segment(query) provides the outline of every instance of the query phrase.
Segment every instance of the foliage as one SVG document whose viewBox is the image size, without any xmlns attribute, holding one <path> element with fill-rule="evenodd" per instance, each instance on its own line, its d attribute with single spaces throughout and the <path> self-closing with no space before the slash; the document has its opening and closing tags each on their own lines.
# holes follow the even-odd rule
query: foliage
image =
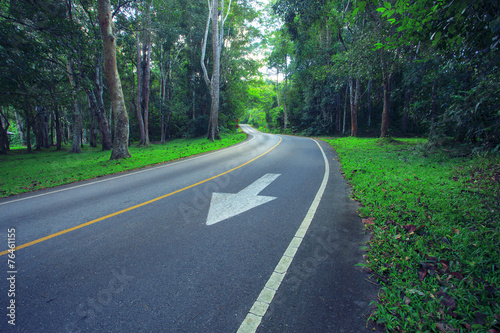
<svg viewBox="0 0 500 333">
<path fill-rule="evenodd" d="M 0 63 L 0 104 L 5 109 L 13 107 L 13 111 L 8 113 L 10 124 L 16 124 L 16 112 L 21 126 L 34 138 L 38 136 L 40 125 L 40 109 L 47 115 L 47 130 L 54 131 L 55 121 L 60 120 L 63 133 L 71 133 L 73 127 L 75 104 L 82 113 L 85 140 L 93 141 L 91 133 L 99 140 L 100 136 L 94 112 L 89 105 L 89 96 L 102 94 L 104 103 L 103 110 L 109 120 L 110 106 L 108 89 L 98 90 L 96 79 L 100 74 L 102 79 L 102 44 L 97 21 L 97 7 L 95 1 L 54 1 L 41 4 L 25 0 L 19 0 L 12 7 L 8 2 L 0 6 L 0 57 L 5 60 Z M 202 71 L 200 63 L 201 42 L 204 33 L 208 8 L 205 0 L 142 1 L 112 1 L 113 20 L 117 31 L 117 61 L 126 104 L 130 120 L 130 137 L 132 141 L 139 139 L 139 122 L 135 115 L 137 90 L 137 60 L 136 37 L 143 35 L 148 26 L 143 23 L 142 13 L 148 4 L 152 6 L 151 24 L 152 40 L 149 121 L 150 141 L 157 141 L 188 136 L 199 131 L 197 127 L 210 109 L 210 95 L 202 79 Z M 249 79 L 257 74 L 258 62 L 247 57 L 253 50 L 250 42 L 260 33 L 248 23 L 256 17 L 256 12 L 248 1 L 233 1 L 224 33 L 225 38 L 222 53 L 222 65 L 221 130 L 234 126 L 236 117 L 242 118 L 247 97 L 247 85 L 241 78 Z M 73 95 L 66 67 L 68 60 L 72 62 L 75 75 L 75 95 Z M 49 146 L 54 144 L 55 136 L 51 136 Z M 64 142 L 69 137 L 60 137 Z"/>
<path fill-rule="evenodd" d="M 349 134 L 345 125 L 351 122 L 350 114 L 342 111 L 348 104 L 352 93 L 347 88 L 359 77 L 361 81 L 361 98 L 357 114 L 360 135 L 376 135 L 382 120 L 383 105 L 388 105 L 389 132 L 393 135 L 428 135 L 432 140 L 451 135 L 456 141 L 472 143 L 484 150 L 494 150 L 499 148 L 498 125 L 500 121 L 497 98 L 499 75 L 500 8 L 497 2 L 483 0 L 472 2 L 463 0 L 450 2 L 435 0 L 416 1 L 408 0 L 375 1 L 315 0 L 306 1 L 290 0 L 277 0 L 273 7 L 274 11 L 284 22 L 282 38 L 289 38 L 292 44 L 289 71 L 290 85 L 288 102 L 290 106 L 290 126 L 297 132 L 315 134 Z"/>
<path fill-rule="evenodd" d="M 359 139 L 352 138 L 328 140 L 338 152 L 344 174 L 353 186 L 353 197 L 362 204 L 359 211 L 364 223 L 373 234 L 366 256 L 366 269 L 372 271 L 382 285 L 376 311 L 370 319 L 384 326 L 388 331 L 403 332 L 443 331 L 452 332 L 466 331 L 483 332 L 500 328 L 499 310 L 500 286 L 498 258 L 500 254 L 500 166 L 500 158 L 496 155 L 478 155 L 474 158 L 464 157 L 447 146 L 447 150 L 434 149 L 431 154 L 422 144 L 427 141 L 420 139 L 393 140 Z"/>
<path fill-rule="evenodd" d="M 0 162 L 3 166 L 0 171 L 0 197 L 8 196 L 71 183 L 126 171 L 133 170 L 166 162 L 218 149 L 232 145 L 242 141 L 247 137 L 244 133 L 222 134 L 222 140 L 213 142 L 201 138 L 193 139 L 176 139 L 163 144 L 154 144 L 147 148 L 131 146 L 130 151 L 133 157 L 123 160 L 109 161 L 109 152 L 104 152 L 96 148 L 86 147 L 80 155 L 68 154 L 69 146 L 59 152 L 52 149 L 43 150 L 30 154 L 25 154 L 25 149 L 15 149 L 10 156 L 0 156 Z"/>
</svg>

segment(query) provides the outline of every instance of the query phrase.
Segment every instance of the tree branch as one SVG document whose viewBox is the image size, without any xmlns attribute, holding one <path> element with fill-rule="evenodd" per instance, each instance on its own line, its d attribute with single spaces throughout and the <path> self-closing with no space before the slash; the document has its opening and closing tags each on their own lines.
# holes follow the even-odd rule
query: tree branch
<svg viewBox="0 0 500 333">
<path fill-rule="evenodd" d="M 341 33 L 341 28 L 339 28 L 338 35 L 338 36 L 343 47 L 346 52 L 348 51 L 343 40 Z"/>
<path fill-rule="evenodd" d="M 211 84 L 205 64 L 206 46 L 208 37 L 208 33 L 210 22 L 212 12 L 212 8 L 210 2 L 210 0 L 207 0 L 209 10 L 205 33 L 204 37 L 202 41 L 202 45 L 201 66 L 203 71 L 204 77 L 204 79 L 208 87 L 210 88 Z"/>
<path fill-rule="evenodd" d="M 130 1 L 126 1 L 122 3 L 121 4 L 121 0 L 119 3 L 116 9 L 113 11 L 112 16 L 112 17 L 116 17 L 114 16 L 119 12 L 121 8 L 130 3 L 134 2 L 136 0 L 128 0 Z"/>
</svg>

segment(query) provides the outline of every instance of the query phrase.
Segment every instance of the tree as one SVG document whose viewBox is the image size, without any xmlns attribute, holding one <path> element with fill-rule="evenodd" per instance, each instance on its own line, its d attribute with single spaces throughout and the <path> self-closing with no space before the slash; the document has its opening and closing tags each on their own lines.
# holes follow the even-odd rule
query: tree
<svg viewBox="0 0 500 333">
<path fill-rule="evenodd" d="M 284 78 L 284 86 L 281 95 L 282 104 L 280 102 L 280 90 L 278 81 L 276 86 L 278 103 L 278 107 L 282 106 L 283 112 L 283 129 L 287 130 L 288 124 L 287 97 L 289 69 L 288 63 L 293 50 L 292 49 L 292 43 L 285 29 L 277 30 L 278 35 L 271 39 L 271 46 L 273 46 L 272 51 L 268 58 L 268 66 L 276 68 L 277 74 L 277 82 L 280 71 Z"/>
<path fill-rule="evenodd" d="M 116 56 L 116 37 L 113 31 L 113 25 L 111 8 L 109 0 L 98 0 L 98 17 L 103 41 L 104 63 L 104 70 L 108 85 L 115 124 L 114 138 L 113 143 L 113 149 L 110 157 L 112 160 L 126 158 L 131 156 L 128 149 L 129 133 L 129 122 L 126 108 L 120 79 L 117 67 Z"/>
<path fill-rule="evenodd" d="M 81 153 L 80 145 L 82 140 L 82 128 L 83 130 L 82 117 L 78 103 L 76 90 L 77 90 L 76 82 L 72 64 L 71 60 L 68 59 L 67 64 L 67 69 L 69 80 L 72 90 L 74 110 L 73 117 L 73 137 L 72 146 L 70 152 L 73 153 Z"/>
<path fill-rule="evenodd" d="M 2 107 L 0 105 L 0 154 L 6 154 L 9 149 L 8 130 L 10 124 L 9 123 L 8 118 L 4 112 L 3 111 Z"/>
<path fill-rule="evenodd" d="M 224 25 L 229 13 L 231 5 L 231 0 L 230 0 L 226 14 L 224 16 L 224 0 L 221 1 L 220 6 L 220 16 L 219 13 L 219 0 L 207 0 L 208 4 L 209 10 L 203 43 L 201 60 L 201 64 L 203 71 L 205 81 L 210 90 L 211 100 L 211 109 L 209 119 L 207 138 L 212 141 L 220 139 L 219 127 L 218 124 L 220 96 L 220 68 L 221 54 L 224 35 Z M 205 64 L 205 59 L 206 47 L 210 22 L 212 22 L 212 60 L 213 66 L 212 77 L 210 80 Z"/>
<path fill-rule="evenodd" d="M 137 92 L 136 111 L 139 125 L 140 139 L 139 146 L 149 146 L 149 109 L 150 87 L 152 42 L 151 33 L 151 0 L 143 1 L 144 8 L 141 14 L 137 13 L 144 18 L 141 26 L 141 30 L 137 32 L 136 40 L 137 56 Z"/>
</svg>

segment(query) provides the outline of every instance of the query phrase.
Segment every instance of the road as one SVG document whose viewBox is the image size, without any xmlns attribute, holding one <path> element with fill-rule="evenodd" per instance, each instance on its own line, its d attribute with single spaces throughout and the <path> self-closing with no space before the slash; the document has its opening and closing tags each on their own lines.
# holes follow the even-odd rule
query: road
<svg viewBox="0 0 500 333">
<path fill-rule="evenodd" d="M 149 168 L 0 200 L 1 271 L 4 276 L 0 285 L 0 332 L 334 332 L 367 332 L 365 316 L 369 310 L 369 302 L 375 299 L 377 288 L 355 264 L 361 262 L 362 252 L 360 248 L 367 237 L 356 213 L 356 205 L 349 197 L 349 187 L 342 178 L 335 152 L 328 144 L 308 138 L 263 134 L 248 126 L 241 126 L 250 135 L 245 142 L 223 150 Z M 15 251 L 8 252 L 10 246 L 16 246 Z"/>
</svg>

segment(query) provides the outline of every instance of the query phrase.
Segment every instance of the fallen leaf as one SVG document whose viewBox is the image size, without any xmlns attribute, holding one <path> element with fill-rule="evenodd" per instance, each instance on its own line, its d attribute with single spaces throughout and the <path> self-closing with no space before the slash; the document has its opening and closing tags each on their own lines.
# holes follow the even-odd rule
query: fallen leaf
<svg viewBox="0 0 500 333">
<path fill-rule="evenodd" d="M 422 291 L 415 289 L 409 289 L 408 292 L 410 294 L 417 294 L 421 296 L 425 296 L 425 292 L 424 294 Z"/>
<path fill-rule="evenodd" d="M 404 225 L 403 227 L 407 232 L 411 234 L 415 232 L 417 228 L 416 226 L 412 225 Z"/>
<path fill-rule="evenodd" d="M 449 309 L 449 312 L 456 308 L 456 303 L 453 297 L 452 297 L 446 293 L 439 291 L 436 295 L 440 298 L 440 302 L 441 304 Z"/>
<path fill-rule="evenodd" d="M 478 325 L 485 326 L 485 321 L 486 317 L 483 313 L 479 312 L 477 312 L 475 316 L 474 322 L 473 323 Z"/>
<path fill-rule="evenodd" d="M 459 233 L 460 235 L 460 230 L 455 228 L 452 228 L 453 232 L 458 235 Z"/>
<path fill-rule="evenodd" d="M 364 218 L 362 219 L 362 223 L 368 225 L 373 225 L 374 223 L 375 218 L 373 217 L 369 217 L 371 218 Z"/>
<path fill-rule="evenodd" d="M 454 277 L 460 280 L 464 280 L 462 279 L 464 278 L 462 274 L 458 272 L 450 272 L 449 274 Z"/>
<path fill-rule="evenodd" d="M 442 319 L 445 320 L 445 314 L 443 310 L 444 309 L 439 308 L 439 310 L 438 310 L 442 316 Z"/>
<path fill-rule="evenodd" d="M 396 240 L 401 238 L 401 236 L 402 235 L 398 234 L 394 236 L 394 240 L 395 238 Z"/>
<path fill-rule="evenodd" d="M 436 323 L 436 327 L 440 332 L 445 333 L 446 333 L 446 331 L 445 327 L 443 323 Z"/>
<path fill-rule="evenodd" d="M 418 276 L 420 281 L 423 281 L 425 277 L 427 274 L 427 270 L 422 267 L 420 267 L 418 271 Z"/>
</svg>

